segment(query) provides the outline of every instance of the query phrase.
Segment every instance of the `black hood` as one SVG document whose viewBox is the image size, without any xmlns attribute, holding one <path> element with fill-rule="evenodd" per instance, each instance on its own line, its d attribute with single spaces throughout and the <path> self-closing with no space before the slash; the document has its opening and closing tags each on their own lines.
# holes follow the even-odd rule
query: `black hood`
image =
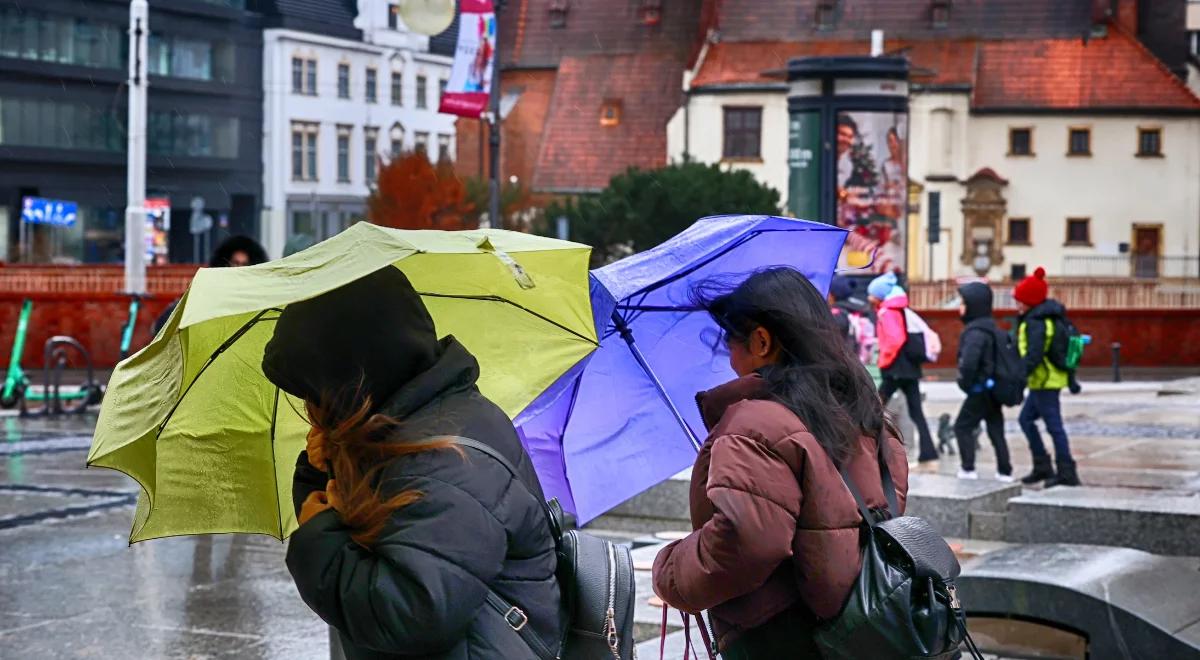
<svg viewBox="0 0 1200 660">
<path fill-rule="evenodd" d="M 1047 299 L 1046 301 L 1028 311 L 1025 315 L 1025 318 L 1032 319 L 1038 319 L 1050 317 L 1066 317 L 1066 312 L 1065 308 L 1059 301 L 1052 299 Z"/>
<path fill-rule="evenodd" d="M 433 366 L 442 352 L 432 319 L 418 294 L 401 271 L 393 266 L 387 266 L 371 274 L 311 299 L 288 305 L 279 316 L 273 336 L 265 348 L 262 366 L 263 374 L 283 391 L 305 400 L 343 408 L 342 413 L 349 413 L 360 404 L 362 394 L 370 396 L 376 409 L 408 383 Z"/>
<path fill-rule="evenodd" d="M 966 324 L 974 320 L 991 316 L 993 308 L 993 293 L 989 286 L 980 282 L 971 282 L 960 287 L 959 292 L 965 307 L 965 312 L 962 319 Z"/>
</svg>

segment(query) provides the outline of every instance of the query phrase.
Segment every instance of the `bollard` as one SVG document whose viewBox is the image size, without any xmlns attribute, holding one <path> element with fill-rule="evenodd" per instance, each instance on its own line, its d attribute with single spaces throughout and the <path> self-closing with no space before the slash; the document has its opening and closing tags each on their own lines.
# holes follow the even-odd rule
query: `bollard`
<svg viewBox="0 0 1200 660">
<path fill-rule="evenodd" d="M 1121 345 L 1118 341 L 1111 344 L 1112 350 L 1112 362 L 1113 382 L 1121 382 L 1120 363 L 1120 355 Z"/>
</svg>

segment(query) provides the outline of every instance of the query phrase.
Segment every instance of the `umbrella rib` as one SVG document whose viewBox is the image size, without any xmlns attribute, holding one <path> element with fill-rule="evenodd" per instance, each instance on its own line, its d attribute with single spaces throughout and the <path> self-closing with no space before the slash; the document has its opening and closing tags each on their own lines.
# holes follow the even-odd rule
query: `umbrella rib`
<svg viewBox="0 0 1200 660">
<path fill-rule="evenodd" d="M 275 442 L 279 400 L 280 396 L 280 390 L 278 386 L 275 389 L 271 423 L 270 442 L 272 457 L 272 472 L 274 484 L 275 497 L 277 508 L 277 515 L 279 522 L 279 538 L 282 540 L 284 536 L 284 530 L 282 516 L 282 506 L 280 502 L 278 486 L 277 463 L 275 451 Z"/>
<path fill-rule="evenodd" d="M 572 329 L 565 326 L 535 311 L 501 296 L 493 295 L 477 295 L 443 294 L 423 292 L 417 292 L 424 297 L 470 300 L 505 303 L 528 313 L 574 336 L 595 346 L 599 346 L 599 342 L 589 338 Z"/>
<path fill-rule="evenodd" d="M 662 383 L 649 364 L 645 357 L 637 346 L 630 328 L 615 311 L 612 318 L 617 324 L 619 334 L 624 340 L 635 360 L 652 383 L 663 401 L 697 452 L 701 451 L 702 445 L 670 397 Z"/>
<path fill-rule="evenodd" d="M 227 350 L 243 336 L 257 323 L 261 321 L 274 321 L 278 318 L 263 318 L 268 312 L 283 312 L 277 308 L 268 308 L 259 312 L 236 331 L 213 352 L 184 391 L 176 401 L 159 427 L 155 437 L 156 441 L 161 438 L 162 433 L 184 399 L 210 365 L 214 363 L 218 356 Z"/>
</svg>

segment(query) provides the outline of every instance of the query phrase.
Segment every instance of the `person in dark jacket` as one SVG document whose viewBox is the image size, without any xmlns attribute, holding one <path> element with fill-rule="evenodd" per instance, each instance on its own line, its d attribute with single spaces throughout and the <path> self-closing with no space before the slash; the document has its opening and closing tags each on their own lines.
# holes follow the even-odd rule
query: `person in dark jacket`
<svg viewBox="0 0 1200 660">
<path fill-rule="evenodd" d="M 1003 406 L 992 396 L 989 383 L 995 374 L 998 329 L 992 316 L 993 296 L 990 286 L 979 282 L 971 282 L 958 289 L 963 302 L 960 312 L 965 327 L 959 339 L 958 358 L 958 386 L 967 394 L 954 425 L 954 430 L 962 464 L 957 477 L 963 479 L 978 479 L 975 467 L 976 439 L 975 432 L 981 421 L 986 422 L 987 431 L 996 455 L 997 469 L 996 479 L 1005 482 L 1013 482 L 1012 468 L 1004 432 Z"/>
<path fill-rule="evenodd" d="M 1033 461 L 1033 470 L 1021 480 L 1025 485 L 1044 481 L 1047 488 L 1057 485 L 1076 486 L 1080 484 L 1061 413 L 1061 390 L 1068 387 L 1072 393 L 1079 393 L 1080 387 L 1072 373 L 1055 366 L 1049 358 L 1048 353 L 1056 328 L 1055 319 L 1066 318 L 1066 310 L 1061 303 L 1049 297 L 1044 268 L 1039 267 L 1014 288 L 1013 296 L 1018 304 L 1018 348 L 1025 362 L 1029 391 L 1019 416 L 1019 422 L 1029 444 Z M 1053 468 L 1036 423 L 1038 419 L 1043 420 L 1054 444 L 1057 473 Z"/>
<path fill-rule="evenodd" d="M 348 659 L 405 658 L 460 660 L 479 658 L 532 659 L 534 654 L 500 613 L 485 604 L 490 591 L 516 606 L 548 648 L 558 648 L 565 618 L 556 577 L 556 548 L 542 504 L 543 491 L 508 416 L 478 391 L 479 365 L 473 356 L 451 336 L 439 341 L 429 313 L 403 273 L 391 265 L 330 292 L 284 308 L 264 353 L 262 372 L 281 390 L 302 400 L 312 425 L 307 450 L 298 456 L 292 491 L 300 527 L 291 537 L 285 562 L 305 603 L 336 630 Z M 516 479 L 497 461 L 452 443 L 452 436 L 468 437 L 491 446 L 518 468 Z"/>
<path fill-rule="evenodd" d="M 872 509 L 887 507 L 877 457 L 883 455 L 895 480 L 898 504 L 903 509 L 907 489 L 908 461 L 897 431 L 887 419 L 869 374 L 842 345 L 825 300 L 802 273 L 786 268 L 773 268 L 753 275 L 731 292 L 698 292 L 697 301 L 722 329 L 737 379 L 697 397 L 710 432 L 692 470 L 690 498 L 693 533 L 661 550 L 653 567 L 654 591 L 668 604 L 687 613 L 710 612 L 717 644 L 725 660 L 820 657 L 810 634 L 818 622 L 838 615 L 859 575 L 861 515 L 838 469 L 847 470 Z"/>
</svg>

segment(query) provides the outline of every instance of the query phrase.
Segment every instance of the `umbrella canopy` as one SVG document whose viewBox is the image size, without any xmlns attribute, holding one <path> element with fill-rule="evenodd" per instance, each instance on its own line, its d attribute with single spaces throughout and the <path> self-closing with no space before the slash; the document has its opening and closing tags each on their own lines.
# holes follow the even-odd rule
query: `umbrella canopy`
<svg viewBox="0 0 1200 660">
<path fill-rule="evenodd" d="M 245 268 L 204 269 L 199 271 L 165 328 L 148 347 L 116 366 L 102 408 L 87 464 L 121 470 L 142 485 L 130 542 L 173 535 L 227 532 L 261 533 L 283 538 L 296 528 L 290 492 L 295 458 L 304 447 L 308 426 L 298 413 L 303 404 L 278 391 L 261 373 L 261 359 L 279 313 L 286 305 L 325 293 L 391 264 L 404 272 L 429 309 L 440 337 L 452 334 L 478 358 L 481 368 L 480 389 L 512 416 L 596 348 L 598 342 L 589 299 L 587 269 L 590 248 L 578 244 L 499 230 L 455 232 L 390 230 L 361 222 L 331 239 L 282 260 Z"/>
<path fill-rule="evenodd" d="M 735 283 L 754 271 L 773 266 L 789 266 L 802 271 L 822 293 L 827 290 L 847 232 L 825 224 L 768 216 L 722 216 L 703 219 L 665 244 L 593 271 L 592 306 L 602 346 L 583 363 L 576 366 L 518 416 L 516 421 L 548 497 L 556 497 L 584 523 L 691 465 L 705 430 L 694 402 L 694 394 L 734 378 L 726 353 L 717 349 L 719 331 L 708 315 L 693 308 L 689 296 L 695 283 L 714 277 Z"/>
</svg>

